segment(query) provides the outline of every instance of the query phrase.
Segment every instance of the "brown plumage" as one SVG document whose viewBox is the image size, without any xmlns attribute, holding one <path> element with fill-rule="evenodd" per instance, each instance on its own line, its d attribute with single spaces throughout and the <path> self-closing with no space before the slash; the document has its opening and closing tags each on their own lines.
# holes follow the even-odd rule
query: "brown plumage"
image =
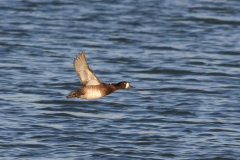
<svg viewBox="0 0 240 160">
<path fill-rule="evenodd" d="M 80 52 L 78 57 L 77 55 L 75 59 L 74 60 L 74 67 L 76 72 L 77 72 L 79 79 L 83 86 L 75 91 L 70 92 L 67 98 L 76 98 L 91 99 L 95 99 L 100 98 L 107 95 L 112 93 L 117 90 L 120 89 L 134 88 L 127 82 L 126 81 L 120 82 L 116 84 L 110 84 L 102 83 L 97 77 L 89 66 L 88 66 L 85 55 L 85 51 L 84 53 L 83 51 L 81 55 Z"/>
</svg>

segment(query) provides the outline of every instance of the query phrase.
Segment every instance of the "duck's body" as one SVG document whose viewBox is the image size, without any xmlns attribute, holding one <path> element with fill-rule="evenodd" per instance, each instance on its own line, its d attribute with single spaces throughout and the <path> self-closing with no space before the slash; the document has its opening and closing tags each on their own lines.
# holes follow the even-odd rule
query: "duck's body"
<svg viewBox="0 0 240 160">
<path fill-rule="evenodd" d="M 112 93 L 118 89 L 113 85 L 102 83 L 98 85 L 96 85 L 84 86 L 76 90 L 77 91 L 73 91 L 66 97 L 69 98 L 74 98 L 91 99 L 95 99 L 100 98 L 107 95 Z"/>
<path fill-rule="evenodd" d="M 102 83 L 96 76 L 88 65 L 85 56 L 85 52 L 82 52 L 82 54 L 79 53 L 79 58 L 77 55 L 75 60 L 74 58 L 74 67 L 83 86 L 75 91 L 70 92 L 67 98 L 77 98 L 88 99 L 88 100 L 100 98 L 112 93 L 117 90 L 120 89 L 134 88 L 127 82 L 126 81 L 120 82 L 116 84 L 110 84 Z"/>
</svg>

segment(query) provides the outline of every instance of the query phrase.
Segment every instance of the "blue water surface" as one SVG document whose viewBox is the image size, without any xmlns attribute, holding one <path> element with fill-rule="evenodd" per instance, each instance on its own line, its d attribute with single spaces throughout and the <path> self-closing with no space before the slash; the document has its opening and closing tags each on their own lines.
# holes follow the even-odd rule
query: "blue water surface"
<svg viewBox="0 0 240 160">
<path fill-rule="evenodd" d="M 158 159 L 207 159 L 211 160 L 229 159 L 240 159 L 240 104 L 240 14 L 239 9 L 240 1 L 236 0 L 149 0 L 145 1 L 115 0 L 111 1 L 97 0 L 78 1 L 74 0 L 0 0 L 0 7 L 0 154 L 0 159 L 50 159 L 126 159 L 130 160 L 141 159 L 153 160 Z M 73 66 L 73 60 L 80 51 L 85 51 L 88 63 L 101 81 L 107 83 L 115 83 L 121 81 L 127 81 L 137 88 L 126 90 L 121 90 L 102 98 L 90 101 L 82 99 L 67 99 L 66 95 L 71 91 L 78 89 L 81 85 Z"/>
</svg>

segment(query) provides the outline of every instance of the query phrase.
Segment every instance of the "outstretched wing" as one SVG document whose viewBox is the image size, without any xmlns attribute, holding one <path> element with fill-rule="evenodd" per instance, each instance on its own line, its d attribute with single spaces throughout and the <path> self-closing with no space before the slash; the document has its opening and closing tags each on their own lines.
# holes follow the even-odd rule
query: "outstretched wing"
<svg viewBox="0 0 240 160">
<path fill-rule="evenodd" d="M 82 84 L 83 85 L 87 86 L 92 85 L 99 85 L 101 82 L 100 81 L 89 66 L 88 66 L 85 55 L 85 52 L 82 52 L 82 54 L 79 53 L 79 56 L 76 56 L 75 60 L 74 58 L 74 65 L 75 71 L 76 71 L 80 81 Z"/>
</svg>

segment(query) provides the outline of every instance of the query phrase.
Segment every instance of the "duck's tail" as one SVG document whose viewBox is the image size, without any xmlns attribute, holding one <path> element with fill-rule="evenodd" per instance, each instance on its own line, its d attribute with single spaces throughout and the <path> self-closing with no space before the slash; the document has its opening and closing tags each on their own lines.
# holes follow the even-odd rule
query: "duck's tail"
<svg viewBox="0 0 240 160">
<path fill-rule="evenodd" d="M 77 96 L 77 92 L 75 91 L 71 91 L 73 92 L 70 92 L 68 96 L 65 97 L 69 98 L 79 98 Z"/>
</svg>

